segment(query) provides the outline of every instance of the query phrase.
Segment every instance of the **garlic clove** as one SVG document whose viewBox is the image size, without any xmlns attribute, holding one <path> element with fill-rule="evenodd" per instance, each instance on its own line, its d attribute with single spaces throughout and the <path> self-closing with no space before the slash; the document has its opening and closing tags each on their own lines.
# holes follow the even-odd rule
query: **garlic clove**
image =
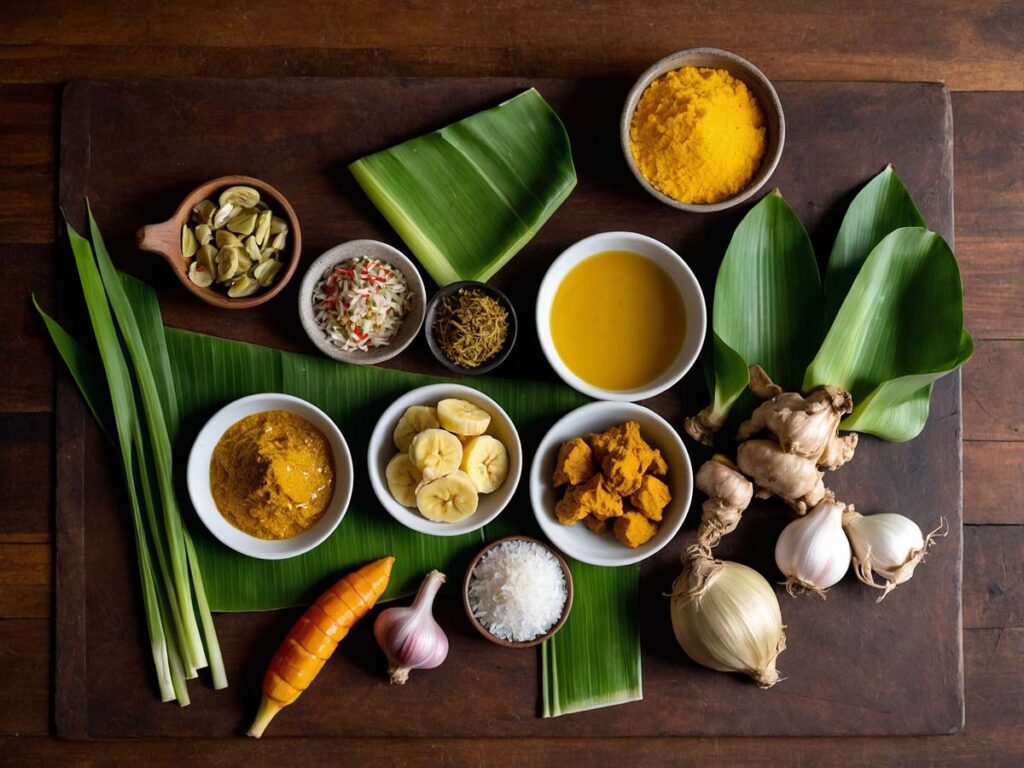
<svg viewBox="0 0 1024 768">
<path fill-rule="evenodd" d="M 842 524 L 852 547 L 852 563 L 858 579 L 864 584 L 884 591 L 876 602 L 881 602 L 895 587 L 907 581 L 913 576 L 915 568 L 924 558 L 936 538 L 947 535 L 942 530 L 946 525 L 944 518 L 940 525 L 925 536 L 917 524 L 905 516 L 894 513 L 879 513 L 865 516 L 857 513 L 851 505 L 843 516 Z M 876 582 L 875 575 L 882 579 L 883 583 Z"/>
<path fill-rule="evenodd" d="M 374 625 L 375 638 L 388 659 L 390 680 L 392 684 L 404 684 L 413 669 L 431 669 L 440 666 L 447 657 L 449 646 L 447 637 L 432 615 L 433 602 L 438 591 L 445 580 L 445 574 L 433 569 L 424 579 L 411 606 L 390 608 L 381 612 Z"/>
</svg>

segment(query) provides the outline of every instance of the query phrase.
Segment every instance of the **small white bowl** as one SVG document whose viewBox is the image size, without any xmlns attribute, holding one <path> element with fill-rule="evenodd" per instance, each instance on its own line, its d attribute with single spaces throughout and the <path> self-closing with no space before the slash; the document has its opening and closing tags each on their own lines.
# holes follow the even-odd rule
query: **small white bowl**
<svg viewBox="0 0 1024 768">
<path fill-rule="evenodd" d="M 383 242 L 365 239 L 350 241 L 333 247 L 316 259 L 307 270 L 299 289 L 299 311 L 301 323 L 307 335 L 316 347 L 328 357 L 343 362 L 360 365 L 377 364 L 397 356 L 416 338 L 424 321 L 426 302 L 426 291 L 421 277 L 414 263 L 400 251 Z M 410 305 L 396 334 L 388 345 L 367 350 L 343 351 L 329 340 L 323 329 L 316 323 L 313 296 L 314 288 L 328 269 L 344 261 L 364 256 L 379 259 L 392 265 L 405 277 L 410 296 Z"/>
<path fill-rule="evenodd" d="M 699 283 L 690 268 L 676 252 L 661 242 L 645 235 L 629 232 L 606 232 L 590 236 L 569 247 L 551 264 L 540 285 L 536 307 L 536 322 L 538 335 L 543 352 L 555 372 L 569 385 L 588 396 L 604 400 L 635 401 L 647 399 L 663 392 L 679 381 L 690 369 L 700 353 L 706 332 L 706 306 Z M 660 377 L 642 387 L 629 390 L 607 390 L 588 383 L 572 372 L 559 356 L 551 334 L 550 315 L 553 302 L 562 281 L 573 268 L 591 256 L 610 250 L 630 251 L 653 261 L 664 270 L 677 287 L 684 305 L 687 326 L 684 340 L 676 359 Z M 651 342 L 656 343 L 659 329 L 651 328 Z"/>
<path fill-rule="evenodd" d="M 522 466 L 522 446 L 514 424 L 505 411 L 492 399 L 470 387 L 453 384 L 435 384 L 414 389 L 399 398 L 383 412 L 371 435 L 368 452 L 368 469 L 372 488 L 380 502 L 394 519 L 406 527 L 424 534 L 440 536 L 455 536 L 477 530 L 494 520 L 507 505 L 513 496 L 520 479 Z M 403 506 L 394 499 L 387 485 L 385 472 L 387 464 L 398 451 L 393 441 L 393 432 L 404 411 L 412 405 L 435 406 L 444 398 L 459 398 L 473 403 L 491 415 L 491 423 L 486 433 L 501 441 L 507 449 L 509 460 L 509 472 L 503 485 L 492 493 L 480 495 L 478 509 L 473 515 L 454 523 L 435 522 L 424 518 L 416 509 Z"/>
<path fill-rule="evenodd" d="M 531 503 L 538 523 L 549 540 L 562 552 L 582 562 L 598 566 L 621 566 L 643 561 L 658 552 L 674 538 L 686 517 L 691 502 L 693 487 L 692 467 L 680 436 L 667 421 L 652 411 L 636 404 L 606 401 L 587 404 L 570 412 L 552 426 L 541 442 L 534 457 L 529 478 Z M 567 527 L 556 520 L 554 509 L 563 489 L 554 488 L 552 478 L 559 448 L 563 442 L 590 432 L 599 432 L 630 420 L 639 422 L 642 437 L 652 446 L 660 450 L 669 468 L 667 480 L 672 497 L 663 514 L 663 520 L 658 531 L 651 540 L 634 549 L 625 546 L 610 534 L 598 534 L 591 531 L 582 523 Z"/>
<path fill-rule="evenodd" d="M 336 424 L 320 409 L 301 399 L 286 394 L 264 393 L 240 398 L 223 407 L 205 424 L 194 442 L 187 464 L 187 484 L 192 503 L 201 521 L 220 542 L 239 553 L 260 559 L 273 560 L 294 557 L 313 549 L 322 542 L 337 528 L 349 506 L 353 485 L 353 464 L 347 444 Z M 267 540 L 251 536 L 232 525 L 217 509 L 210 487 L 210 465 L 214 449 L 226 430 L 244 417 L 271 410 L 282 410 L 304 418 L 323 433 L 331 447 L 335 465 L 335 486 L 331 502 L 318 522 L 306 531 L 287 539 Z"/>
</svg>

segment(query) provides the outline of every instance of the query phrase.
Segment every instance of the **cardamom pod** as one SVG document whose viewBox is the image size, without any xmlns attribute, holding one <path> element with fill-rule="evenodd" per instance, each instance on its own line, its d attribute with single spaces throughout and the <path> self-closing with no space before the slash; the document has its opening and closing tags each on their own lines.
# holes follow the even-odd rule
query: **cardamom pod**
<svg viewBox="0 0 1024 768">
<path fill-rule="evenodd" d="M 226 224 L 227 229 L 238 234 L 247 235 L 252 234 L 255 228 L 256 220 L 256 214 L 250 212 L 244 211 L 228 220 Z"/>
<path fill-rule="evenodd" d="M 234 205 L 238 208 L 251 208 L 260 202 L 260 193 L 252 187 L 248 186 L 232 186 L 223 191 L 219 197 L 219 203 L 222 207 L 228 204 Z"/>
<path fill-rule="evenodd" d="M 194 261 L 190 266 L 188 273 L 188 277 L 192 283 L 200 287 L 206 288 L 213 284 L 213 280 L 212 273 L 199 264 L 198 261 Z"/>
<path fill-rule="evenodd" d="M 196 238 L 190 227 L 187 224 L 182 226 L 181 241 L 181 252 L 183 257 L 187 259 L 192 258 L 196 253 L 198 246 Z"/>
<path fill-rule="evenodd" d="M 194 222 L 200 224 L 205 224 L 210 225 L 217 207 L 212 201 L 207 199 L 196 204 L 192 209 L 192 217 Z"/>
</svg>

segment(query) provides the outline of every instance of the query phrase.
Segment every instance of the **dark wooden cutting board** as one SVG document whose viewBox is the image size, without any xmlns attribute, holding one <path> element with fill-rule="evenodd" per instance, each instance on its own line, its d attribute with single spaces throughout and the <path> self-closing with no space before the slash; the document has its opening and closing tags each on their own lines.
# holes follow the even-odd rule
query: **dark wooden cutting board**
<svg viewBox="0 0 1024 768">
<path fill-rule="evenodd" d="M 439 670 L 416 674 L 404 688 L 389 687 L 367 621 L 358 626 L 302 700 L 273 722 L 272 736 L 604 736 L 806 734 L 930 734 L 956 731 L 963 723 L 961 608 L 962 520 L 960 382 L 955 374 L 936 385 L 928 427 L 911 445 L 863 439 L 854 462 L 826 479 L 840 497 L 864 511 L 903 511 L 928 528 L 943 515 L 951 530 L 911 581 L 876 606 L 876 594 L 848 576 L 825 600 L 780 596 L 789 644 L 778 663 L 785 680 L 769 691 L 693 665 L 673 642 L 664 595 L 679 569 L 678 554 L 693 538 L 700 510 L 696 505 L 678 539 L 642 568 L 643 702 L 555 719 L 538 718 L 538 653 L 500 649 L 479 638 L 466 621 L 451 589 L 439 612 L 453 644 L 449 661 Z M 165 220 L 192 186 L 218 175 L 240 173 L 266 178 L 289 197 L 302 221 L 305 264 L 337 242 L 368 236 L 403 245 L 349 177 L 348 161 L 434 128 L 535 85 L 565 120 L 572 141 L 580 185 L 540 234 L 493 279 L 511 295 L 522 319 L 520 341 L 502 376 L 554 379 L 541 356 L 532 323 L 534 293 L 546 267 L 564 247 L 596 231 L 627 229 L 649 234 L 673 246 L 695 270 L 710 296 L 718 263 L 742 211 L 705 216 L 680 213 L 649 198 L 631 178 L 618 149 L 617 123 L 627 81 L 482 79 L 377 80 L 278 79 L 241 81 L 187 80 L 73 83 L 66 89 L 62 116 L 61 205 L 80 224 L 88 195 L 118 265 L 153 284 L 169 325 L 316 354 L 300 330 L 295 303 L 299 279 L 264 307 L 242 312 L 216 311 L 185 292 L 159 258 L 135 250 L 132 236 L 138 225 Z M 141 615 L 137 573 L 116 467 L 75 391 L 65 379 L 58 393 L 57 610 L 56 723 L 67 737 L 222 736 L 242 732 L 255 711 L 263 669 L 296 612 L 222 615 L 216 621 L 232 686 L 221 693 L 193 683 L 190 708 L 157 702 Z M 821 260 L 827 255 L 843 212 L 855 192 L 888 162 L 894 163 L 932 228 L 952 240 L 951 118 L 947 93 L 940 84 L 794 83 L 777 84 L 787 117 L 786 148 L 773 180 L 807 226 Z M 760 504 L 716 553 L 755 566 L 774 581 L 773 543 L 790 515 L 773 504 Z M 707 402 L 698 370 L 650 405 L 677 424 Z M 395 362 L 396 367 L 441 374 L 420 340 Z M 67 255 L 62 278 L 62 315 L 74 324 L 77 298 Z M 695 467 L 707 455 L 688 441 Z"/>
</svg>

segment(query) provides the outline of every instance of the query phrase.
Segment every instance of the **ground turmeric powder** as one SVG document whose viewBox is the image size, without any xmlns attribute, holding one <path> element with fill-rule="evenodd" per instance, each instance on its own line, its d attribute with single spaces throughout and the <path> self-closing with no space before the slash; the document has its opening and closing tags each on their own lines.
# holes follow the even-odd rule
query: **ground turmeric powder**
<svg viewBox="0 0 1024 768">
<path fill-rule="evenodd" d="M 218 510 L 233 525 L 248 534 L 263 539 L 280 539 L 292 537 L 308 529 L 321 518 L 333 495 L 334 479 L 333 455 L 327 438 L 314 426 L 300 416 L 278 410 L 254 414 L 241 419 L 226 431 L 214 449 L 210 470 L 211 491 Z"/>
<path fill-rule="evenodd" d="M 653 81 L 640 98 L 633 116 L 630 129 L 631 152 L 643 176 L 659 191 L 683 203 L 698 204 L 715 203 L 732 197 L 746 188 L 760 167 L 765 154 L 765 124 L 763 112 L 757 100 L 744 83 L 721 69 L 685 67 L 667 73 Z"/>
</svg>

